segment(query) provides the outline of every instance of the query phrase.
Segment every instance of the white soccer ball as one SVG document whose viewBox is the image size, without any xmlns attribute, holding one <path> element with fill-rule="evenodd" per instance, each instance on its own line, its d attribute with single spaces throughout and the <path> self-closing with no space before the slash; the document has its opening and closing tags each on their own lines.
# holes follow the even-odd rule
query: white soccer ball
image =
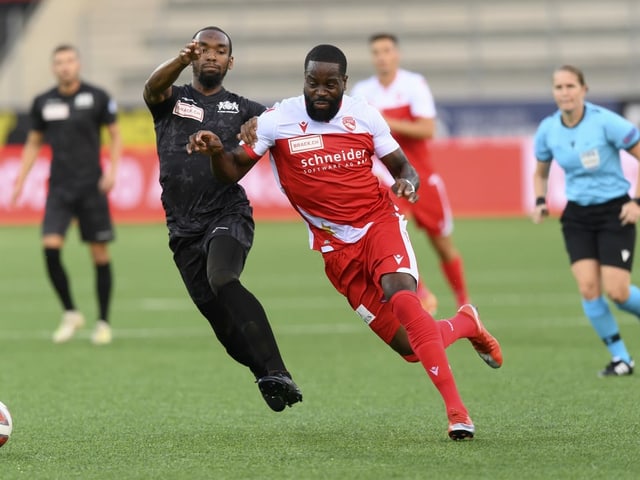
<svg viewBox="0 0 640 480">
<path fill-rule="evenodd" d="M 12 428 L 13 424 L 11 415 L 8 409 L 4 403 L 0 402 L 0 448 L 8 441 L 10 436 L 12 432 Z"/>
</svg>

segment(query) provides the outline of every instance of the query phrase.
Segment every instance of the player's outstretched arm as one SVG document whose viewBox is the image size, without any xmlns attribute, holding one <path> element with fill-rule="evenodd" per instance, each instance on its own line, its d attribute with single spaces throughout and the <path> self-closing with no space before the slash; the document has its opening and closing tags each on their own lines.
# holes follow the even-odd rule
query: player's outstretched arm
<svg viewBox="0 0 640 480">
<path fill-rule="evenodd" d="M 420 185 L 419 176 L 401 149 L 398 149 L 380 159 L 395 179 L 395 183 L 391 188 L 394 193 L 399 197 L 403 197 L 407 198 L 409 202 L 414 203 L 419 199 L 417 192 Z"/>
<path fill-rule="evenodd" d="M 201 51 L 197 42 L 194 40 L 182 48 L 177 56 L 164 62 L 155 69 L 145 83 L 144 87 L 143 96 L 146 103 L 151 105 L 160 103 L 171 95 L 171 88 L 173 84 L 178 78 L 182 71 L 194 60 L 200 57 Z"/>
<path fill-rule="evenodd" d="M 197 153 L 204 154 L 210 156 L 211 168 L 214 174 L 219 180 L 229 183 L 234 183 L 240 180 L 253 166 L 256 162 L 242 147 L 238 147 L 232 151 L 225 151 L 221 141 L 217 135 L 210 131 L 201 130 L 189 136 L 189 142 L 186 147 L 188 154 Z"/>
</svg>

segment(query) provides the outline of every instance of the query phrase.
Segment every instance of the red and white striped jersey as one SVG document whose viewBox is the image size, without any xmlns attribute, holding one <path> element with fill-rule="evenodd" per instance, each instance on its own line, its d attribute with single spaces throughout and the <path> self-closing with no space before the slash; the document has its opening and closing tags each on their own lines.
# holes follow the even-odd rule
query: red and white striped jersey
<svg viewBox="0 0 640 480">
<path fill-rule="evenodd" d="M 307 114 L 304 96 L 285 99 L 266 111 L 258 119 L 257 142 L 253 147 L 243 146 L 256 161 L 268 152 L 277 182 L 292 204 L 309 226 L 311 248 L 322 251 L 336 250 L 342 245 L 357 242 L 377 219 L 395 215 L 395 208 L 389 196 L 388 188 L 380 185 L 378 178 L 372 173 L 372 156 L 383 157 L 399 148 L 381 114 L 364 100 L 344 95 L 340 109 L 336 116 L 328 122 L 313 121 Z"/>
</svg>

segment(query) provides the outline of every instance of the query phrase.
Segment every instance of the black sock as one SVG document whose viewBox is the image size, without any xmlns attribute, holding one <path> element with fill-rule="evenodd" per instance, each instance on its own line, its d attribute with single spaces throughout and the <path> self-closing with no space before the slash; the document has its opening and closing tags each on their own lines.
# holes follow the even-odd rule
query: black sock
<svg viewBox="0 0 640 480">
<path fill-rule="evenodd" d="M 226 351 L 234 360 L 250 369 L 256 378 L 260 378 L 268 373 L 261 365 L 259 359 L 256 359 L 250 346 L 244 336 L 234 325 L 230 314 L 226 308 L 217 300 L 214 300 L 197 306 L 200 311 L 207 319 L 220 343 L 224 346 Z"/>
<path fill-rule="evenodd" d="M 98 299 L 99 313 L 99 319 L 108 322 L 108 317 L 112 286 L 112 281 L 111 264 L 107 263 L 102 265 L 96 265 L 96 287 Z"/>
<path fill-rule="evenodd" d="M 253 349 L 254 354 L 260 361 L 263 367 L 268 372 L 284 372 L 286 369 L 270 325 L 263 307 L 253 294 L 246 289 L 239 281 L 234 280 L 221 287 L 218 292 L 218 297 L 232 314 L 234 323 L 239 329 Z"/>
<path fill-rule="evenodd" d="M 44 251 L 49 278 L 55 291 L 65 310 L 75 310 L 75 306 L 71 296 L 68 278 L 64 268 L 63 268 L 60 257 L 60 249 L 49 248 L 45 248 Z"/>
</svg>

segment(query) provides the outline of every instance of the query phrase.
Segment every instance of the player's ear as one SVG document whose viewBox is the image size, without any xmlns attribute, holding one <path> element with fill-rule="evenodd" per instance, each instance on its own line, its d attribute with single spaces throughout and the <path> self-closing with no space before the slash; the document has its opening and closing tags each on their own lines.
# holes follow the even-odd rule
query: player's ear
<svg viewBox="0 0 640 480">
<path fill-rule="evenodd" d="M 234 62 L 234 57 L 230 55 L 228 65 L 228 70 L 231 70 L 233 68 Z"/>
</svg>

